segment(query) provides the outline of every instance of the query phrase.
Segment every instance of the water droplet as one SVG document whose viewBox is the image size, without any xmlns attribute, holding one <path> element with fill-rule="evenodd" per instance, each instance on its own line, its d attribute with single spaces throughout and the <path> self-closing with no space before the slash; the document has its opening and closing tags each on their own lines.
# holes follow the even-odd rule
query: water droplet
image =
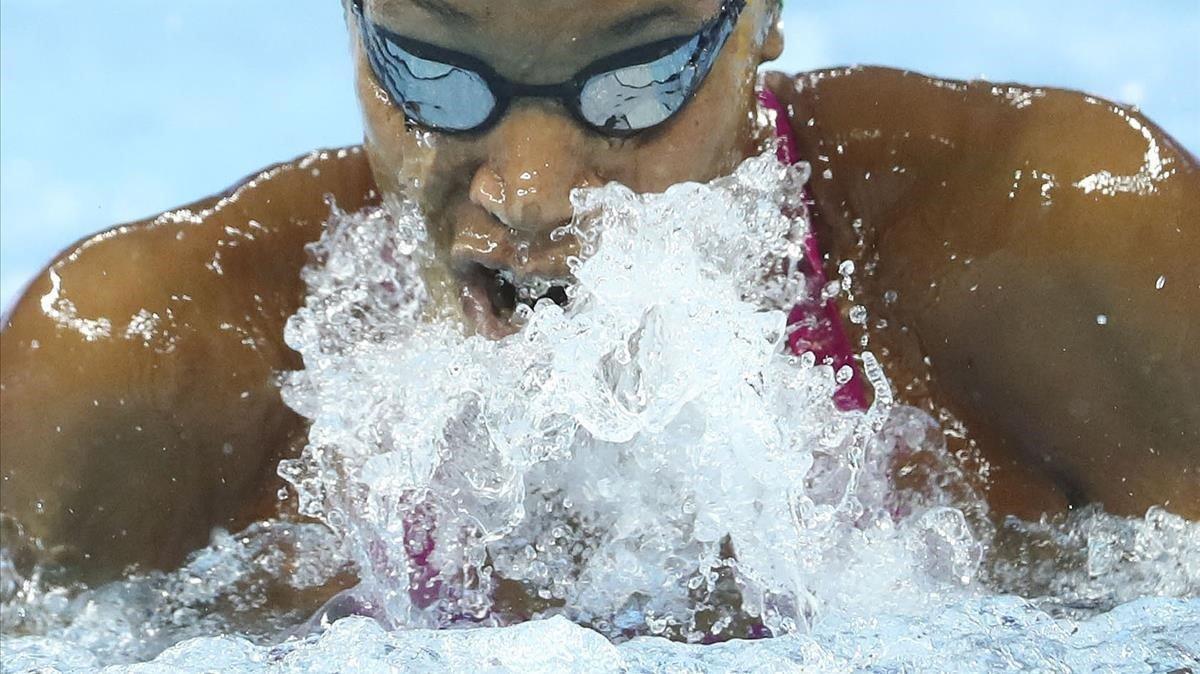
<svg viewBox="0 0 1200 674">
<path fill-rule="evenodd" d="M 835 380 L 838 385 L 843 385 L 851 381 L 854 375 L 854 369 L 849 365 L 844 365 L 838 369 L 835 376 Z"/>
</svg>

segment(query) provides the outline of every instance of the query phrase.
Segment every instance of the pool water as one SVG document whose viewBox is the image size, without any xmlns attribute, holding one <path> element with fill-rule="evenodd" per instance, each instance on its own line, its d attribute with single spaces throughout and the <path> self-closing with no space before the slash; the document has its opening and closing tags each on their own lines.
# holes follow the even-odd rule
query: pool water
<svg viewBox="0 0 1200 674">
<path fill-rule="evenodd" d="M 282 381 L 285 402 L 312 421 L 308 447 L 279 468 L 293 488 L 283 494 L 307 520 L 262 522 L 239 534 L 220 532 L 176 572 L 142 574 L 99 588 L 61 588 L 16 545 L 0 557 L 5 672 L 31 669 L 139 671 L 1186 671 L 1200 668 L 1200 526 L 1154 508 L 1142 518 L 1119 518 L 1092 508 L 1045 521 L 992 523 L 971 477 L 945 449 L 939 429 L 923 412 L 897 404 L 874 354 L 861 354 L 875 403 L 863 411 L 840 411 L 832 394 L 850 373 L 787 349 L 787 310 L 806 295 L 844 292 L 854 278 L 815 289 L 798 264 L 808 223 L 799 199 L 807 168 L 781 166 L 769 153 L 708 184 L 681 184 L 660 195 L 636 195 L 618 184 L 575 193 L 576 219 L 558 234 L 583 240 L 566 308 L 547 300 L 516 311 L 523 330 L 500 341 L 466 336 L 428 243 L 416 206 L 398 201 L 360 213 L 335 213 L 304 274 L 310 294 L 285 334 L 306 365 Z M 901 491 L 888 478 L 897 455 L 920 456 L 928 474 Z M 329 587 L 349 588 L 314 616 Z"/>
</svg>

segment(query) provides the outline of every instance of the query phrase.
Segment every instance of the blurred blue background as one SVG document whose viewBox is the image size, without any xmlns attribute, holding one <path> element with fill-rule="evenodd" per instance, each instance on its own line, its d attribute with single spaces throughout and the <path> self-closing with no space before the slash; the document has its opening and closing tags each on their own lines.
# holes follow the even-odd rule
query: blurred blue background
<svg viewBox="0 0 1200 674">
<path fill-rule="evenodd" d="M 351 84 L 347 38 L 337 0 L 0 0 L 0 304 L 6 306 L 46 261 L 72 241 L 114 223 L 140 218 L 218 191 L 259 168 L 317 147 L 356 143 L 362 135 Z M 1200 0 L 1012 0 L 981 2 L 954 0 L 788 0 L 784 14 L 788 47 L 778 68 L 790 71 L 853 63 L 889 64 L 954 78 L 978 77 L 1075 88 L 1139 106 L 1195 153 L 1200 143 Z"/>
</svg>

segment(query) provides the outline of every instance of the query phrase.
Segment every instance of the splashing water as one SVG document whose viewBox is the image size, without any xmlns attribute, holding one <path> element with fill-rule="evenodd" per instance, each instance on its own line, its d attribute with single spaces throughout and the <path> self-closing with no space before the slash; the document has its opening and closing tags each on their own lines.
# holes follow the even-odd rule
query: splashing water
<svg viewBox="0 0 1200 674">
<path fill-rule="evenodd" d="M 659 196 L 641 197 L 618 185 L 577 194 L 572 233 L 583 238 L 585 256 L 574 262 L 568 309 L 545 301 L 522 313 L 523 332 L 500 341 L 464 336 L 453 323 L 421 321 L 423 293 L 394 285 L 404 301 L 364 304 L 363 286 L 398 269 L 392 255 L 362 256 L 361 250 L 408 250 L 413 271 L 429 259 L 407 241 L 422 225 L 411 207 L 356 217 L 319 249 L 326 265 L 307 279 L 318 291 L 287 328 L 288 343 L 305 357 L 306 369 L 289 379 L 283 391 L 289 404 L 313 420 L 308 451 L 280 469 L 299 491 L 302 512 L 327 522 L 351 543 L 369 594 L 395 625 L 504 624 L 514 613 L 561 614 L 611 636 L 670 633 L 701 641 L 740 621 L 742 628 L 780 635 L 806 626 L 823 593 L 855 573 L 841 553 L 864 535 L 890 539 L 909 556 L 937 546 L 954 581 L 969 581 L 978 552 L 960 513 L 942 508 L 896 528 L 875 437 L 889 409 L 839 413 L 831 400 L 837 378 L 830 368 L 786 353 L 786 311 L 807 292 L 806 279 L 782 260 L 798 259 L 805 226 L 800 206 L 783 195 L 800 195 L 804 174 L 762 157 L 710 185 L 682 184 Z M 507 583 L 519 596 L 519 607 L 498 607 L 495 597 Z"/>
<path fill-rule="evenodd" d="M 157 591 L 198 578 L 212 580 L 205 594 L 149 611 L 162 637 L 114 648 L 113 633 L 138 634 L 133 620 L 102 626 L 87 611 L 146 611 L 151 599 L 105 588 L 83 591 L 56 613 L 2 557 L 0 571 L 24 589 L 6 592 L 5 607 L 25 610 L 24 637 L 6 638 L 6 669 L 54 664 L 65 669 L 147 657 L 169 643 L 208 633 L 167 650 L 155 665 L 173 670 L 334 671 L 351 657 L 364 668 L 632 671 L 723 671 L 760 663 L 768 669 L 1122 669 L 1157 672 L 1197 666 L 1200 626 L 1200 526 L 1155 509 L 1143 519 L 1118 518 L 1092 510 L 1038 523 L 1009 522 L 995 532 L 928 417 L 895 403 L 873 355 L 862 356 L 876 399 L 868 411 L 839 411 L 832 398 L 842 376 L 809 354 L 788 353 L 786 311 L 815 290 L 796 265 L 807 226 L 799 200 L 806 172 L 761 156 L 708 185 L 681 184 L 660 195 L 637 195 L 618 185 L 575 193 L 576 220 L 564 232 L 584 242 L 565 309 L 549 301 L 516 309 L 522 332 L 498 341 L 465 335 L 456 310 L 436 301 L 445 275 L 426 247 L 422 217 L 410 203 L 334 217 L 305 272 L 309 299 L 287 327 L 287 343 L 304 356 L 305 369 L 285 378 L 285 401 L 312 421 L 308 447 L 279 470 L 295 487 L 302 513 L 323 522 L 342 547 L 312 543 L 319 573 L 303 583 L 328 584 L 350 558 L 362 582 L 341 600 L 370 610 L 372 618 L 347 617 L 318 632 L 272 646 L 303 618 L 290 614 L 245 627 L 253 603 L 221 608 L 221 597 L 255 595 L 283 567 L 257 564 L 275 544 L 260 531 L 218 539 L 181 571 L 141 582 Z M 928 456 L 925 484 L 902 494 L 887 479 L 895 455 L 915 452 Z M 705 646 L 678 644 L 641 634 L 705 643 L 736 637 L 775 635 L 776 639 Z"/>
</svg>

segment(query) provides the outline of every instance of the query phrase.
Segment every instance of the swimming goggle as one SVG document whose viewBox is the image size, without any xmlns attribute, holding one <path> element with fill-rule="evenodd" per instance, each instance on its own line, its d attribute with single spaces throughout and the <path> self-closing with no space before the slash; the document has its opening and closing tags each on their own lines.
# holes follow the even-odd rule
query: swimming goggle
<svg viewBox="0 0 1200 674">
<path fill-rule="evenodd" d="M 533 85 L 508 81 L 478 58 L 404 37 L 365 18 L 362 0 L 352 2 L 362 30 L 366 53 L 377 82 L 410 121 L 429 129 L 452 133 L 485 130 L 501 118 L 515 97 L 559 100 L 578 120 L 599 132 L 611 136 L 626 136 L 658 126 L 682 109 L 698 89 L 734 29 L 747 0 L 724 0 L 720 12 L 693 35 L 668 39 L 617 53 L 596 61 L 563 84 Z"/>
</svg>

